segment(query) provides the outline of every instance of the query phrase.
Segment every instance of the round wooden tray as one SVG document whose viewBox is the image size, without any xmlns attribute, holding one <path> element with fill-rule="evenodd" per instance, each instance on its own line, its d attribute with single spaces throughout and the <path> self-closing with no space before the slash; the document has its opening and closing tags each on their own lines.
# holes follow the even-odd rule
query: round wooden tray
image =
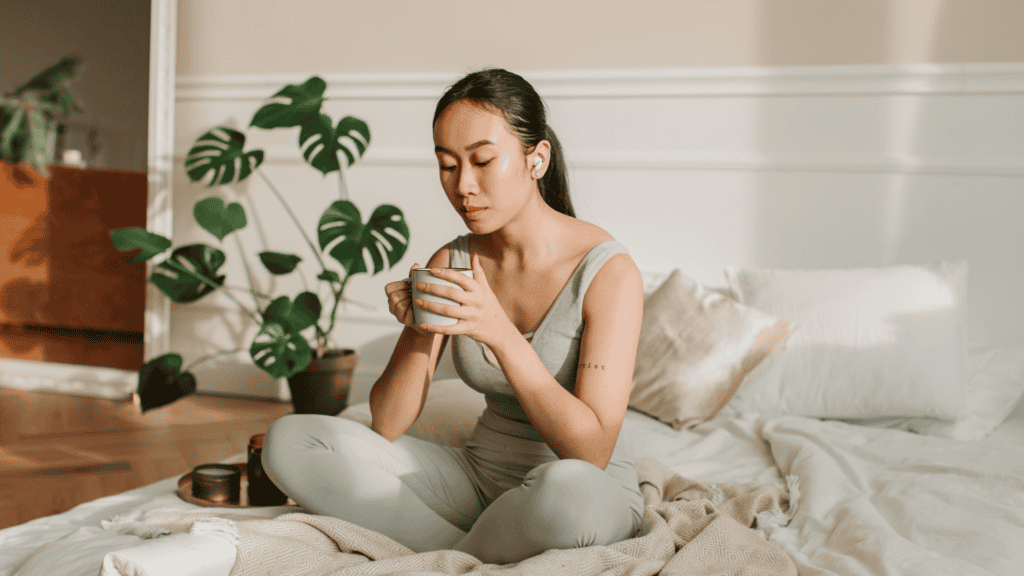
<svg viewBox="0 0 1024 576">
<path fill-rule="evenodd" d="M 239 502 L 213 501 L 203 499 L 193 496 L 192 491 L 192 486 L 193 480 L 191 471 L 182 476 L 178 482 L 178 486 L 177 495 L 187 502 L 201 506 L 208 507 L 246 508 L 251 507 L 267 507 L 267 505 L 250 505 L 248 501 L 247 486 L 248 488 L 247 471 L 247 465 L 244 463 L 235 463 L 241 472 L 241 481 L 240 498 Z M 298 506 L 290 497 L 284 505 L 293 506 Z"/>
</svg>

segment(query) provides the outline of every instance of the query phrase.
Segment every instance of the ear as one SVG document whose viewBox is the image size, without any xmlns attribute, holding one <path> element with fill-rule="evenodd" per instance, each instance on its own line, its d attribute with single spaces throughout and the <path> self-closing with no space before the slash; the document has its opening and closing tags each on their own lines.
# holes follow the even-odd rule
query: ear
<svg viewBox="0 0 1024 576">
<path fill-rule="evenodd" d="M 542 178 L 548 169 L 551 155 L 551 147 L 550 142 L 546 140 L 541 140 L 526 157 L 527 163 L 527 168 L 531 176 L 538 178 Z M 536 173 L 539 172 L 539 177 Z"/>
</svg>

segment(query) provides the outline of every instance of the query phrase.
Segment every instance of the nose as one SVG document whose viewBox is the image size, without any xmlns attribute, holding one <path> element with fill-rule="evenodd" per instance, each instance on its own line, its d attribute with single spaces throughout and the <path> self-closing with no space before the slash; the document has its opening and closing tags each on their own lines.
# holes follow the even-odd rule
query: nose
<svg viewBox="0 0 1024 576">
<path fill-rule="evenodd" d="M 478 192 L 479 188 L 476 176 L 475 171 L 471 169 L 461 168 L 457 168 L 457 172 L 456 191 L 460 196 L 464 196 Z"/>
</svg>

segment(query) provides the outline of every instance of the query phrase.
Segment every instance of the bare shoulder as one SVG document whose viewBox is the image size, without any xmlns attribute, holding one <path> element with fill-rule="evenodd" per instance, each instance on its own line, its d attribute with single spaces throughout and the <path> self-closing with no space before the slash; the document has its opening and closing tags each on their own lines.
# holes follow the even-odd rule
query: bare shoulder
<svg viewBox="0 0 1024 576">
<path fill-rule="evenodd" d="M 642 313 L 643 288 L 641 272 L 629 254 L 621 253 L 612 256 L 601 266 L 588 288 L 583 302 L 584 314 L 588 315 L 598 310 L 635 308 L 639 304 Z M 590 247 L 615 238 L 599 227 L 590 224 L 593 228 L 590 233 Z"/>
<path fill-rule="evenodd" d="M 589 222 L 577 220 L 575 224 L 576 230 L 573 231 L 574 235 L 580 239 L 585 244 L 591 247 L 606 241 L 615 240 L 613 236 L 601 227 Z"/>
<path fill-rule="evenodd" d="M 424 267 L 448 267 L 450 264 L 450 247 L 449 243 L 445 243 L 432 255 Z"/>
</svg>

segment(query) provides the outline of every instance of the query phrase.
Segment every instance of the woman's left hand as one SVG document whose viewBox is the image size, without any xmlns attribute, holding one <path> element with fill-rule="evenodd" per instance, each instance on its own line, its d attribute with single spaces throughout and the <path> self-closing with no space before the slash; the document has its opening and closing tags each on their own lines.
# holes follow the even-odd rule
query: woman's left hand
<svg viewBox="0 0 1024 576">
<path fill-rule="evenodd" d="M 419 328 L 429 332 L 446 335 L 466 335 L 493 348 L 500 344 L 511 331 L 519 332 L 508 318 L 487 281 L 477 255 L 473 253 L 471 260 L 473 279 L 450 269 L 432 268 L 431 273 L 438 278 L 449 281 L 463 288 L 463 290 L 431 283 L 423 283 L 418 286 L 419 291 L 443 297 L 459 303 L 461 305 L 443 304 L 417 299 L 414 304 L 426 310 L 459 319 L 456 324 L 449 326 L 440 326 L 420 323 Z"/>
</svg>

